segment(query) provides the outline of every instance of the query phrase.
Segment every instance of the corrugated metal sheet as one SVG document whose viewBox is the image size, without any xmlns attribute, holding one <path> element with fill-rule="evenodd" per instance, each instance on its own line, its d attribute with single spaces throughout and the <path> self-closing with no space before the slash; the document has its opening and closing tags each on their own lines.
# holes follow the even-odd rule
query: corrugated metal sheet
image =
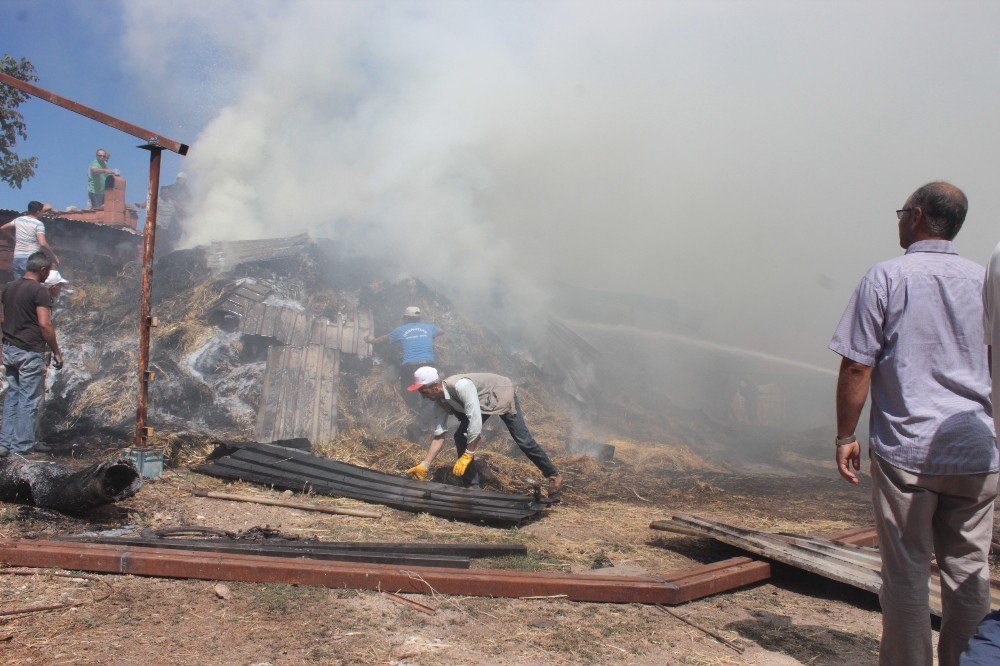
<svg viewBox="0 0 1000 666">
<path fill-rule="evenodd" d="M 300 438 L 304 438 L 315 444 L 331 441 L 337 434 L 337 393 L 339 381 L 339 351 L 320 345 L 308 345 L 303 347 L 271 346 L 268 351 L 262 394 L 254 435 L 257 442 L 266 443 Z"/>
<path fill-rule="evenodd" d="M 251 443 L 234 442 L 222 445 L 209 457 L 209 461 L 194 470 L 219 477 L 235 479 L 303 492 L 307 490 L 382 504 L 405 511 L 424 512 L 446 517 L 497 524 L 517 524 L 538 517 L 551 501 L 531 495 L 518 495 L 412 479 L 402 476 L 388 474 L 284 447 Z"/>
<path fill-rule="evenodd" d="M 209 268 L 221 272 L 225 272 L 245 263 L 270 260 L 302 253 L 308 246 L 310 242 L 308 234 L 304 233 L 294 237 L 244 241 L 217 241 L 212 243 L 207 253 L 207 264 Z"/>
</svg>

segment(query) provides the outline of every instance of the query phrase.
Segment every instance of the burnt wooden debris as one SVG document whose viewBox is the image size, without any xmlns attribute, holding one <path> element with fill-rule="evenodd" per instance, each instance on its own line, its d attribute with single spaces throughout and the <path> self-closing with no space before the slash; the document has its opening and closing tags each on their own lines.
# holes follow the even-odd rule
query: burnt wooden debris
<svg viewBox="0 0 1000 666">
<path fill-rule="evenodd" d="M 263 393 L 257 415 L 254 437 L 257 441 L 268 443 L 295 440 L 318 443 L 332 440 L 337 435 L 337 412 L 340 354 L 345 353 L 365 358 L 371 355 L 371 347 L 364 339 L 373 333 L 373 316 L 370 310 L 358 310 L 336 316 L 333 321 L 314 314 L 292 302 L 271 299 L 276 288 L 267 282 L 246 278 L 232 282 L 204 313 L 209 321 L 227 330 L 240 332 L 246 340 L 267 346 L 268 350 L 263 382 Z"/>
<path fill-rule="evenodd" d="M 374 327 L 372 311 L 363 309 L 345 313 L 330 320 L 312 313 L 294 303 L 266 302 L 274 291 L 273 285 L 251 279 L 241 279 L 229 285 L 205 313 L 208 320 L 225 329 L 264 339 L 273 344 L 297 347 L 317 345 L 365 358 L 371 355 L 370 346 L 363 341 L 365 337 L 373 334 Z"/>
<path fill-rule="evenodd" d="M 293 237 L 238 241 L 220 241 L 212 242 L 207 252 L 207 264 L 210 269 L 220 272 L 225 272 L 242 264 L 270 260 L 283 257 L 291 256 L 305 252 L 310 242 L 308 234 L 304 233 Z"/>
<path fill-rule="evenodd" d="M 134 495 L 142 485 L 142 478 L 132 461 L 124 459 L 105 461 L 80 469 L 71 469 L 54 462 L 28 460 L 16 454 L 11 454 L 0 462 L 0 501 L 24 502 L 38 507 L 74 514 L 79 514 L 96 507 L 120 501 Z"/>
<path fill-rule="evenodd" d="M 765 558 L 779 562 L 873 593 L 878 593 L 881 586 L 881 559 L 878 549 L 867 546 L 855 545 L 853 543 L 871 543 L 872 535 L 870 530 L 853 530 L 843 535 L 836 535 L 835 540 L 790 534 L 772 534 L 735 527 L 686 515 L 675 515 L 671 519 L 652 523 L 651 528 L 711 538 Z M 941 617 L 941 592 L 940 577 L 936 570 L 928 571 L 930 608 L 932 615 Z M 1000 586 L 993 584 L 991 591 L 991 607 L 1000 607 Z"/>
<path fill-rule="evenodd" d="M 296 509 L 296 510 L 325 513 L 335 515 L 342 515 L 378 519 L 382 517 L 381 513 L 367 510 L 342 507 L 336 507 L 320 505 L 313 503 L 294 502 L 258 497 L 194 490 L 194 496 L 228 501 L 250 503 Z M 287 445 L 286 441 L 283 445 Z"/>
<path fill-rule="evenodd" d="M 230 284 L 225 288 L 219 298 L 205 310 L 205 315 L 211 323 L 227 330 L 234 331 L 239 329 L 242 319 L 251 306 L 263 302 L 274 290 L 274 286 L 266 281 L 260 281 L 253 278 L 242 278 Z"/>
<path fill-rule="evenodd" d="M 414 480 L 401 476 L 392 475 L 286 448 L 258 443 L 228 443 L 219 447 L 206 464 L 196 467 L 195 471 L 221 478 L 234 479 L 300 492 L 312 491 L 322 494 L 351 498 L 413 512 L 424 512 L 443 517 L 495 525 L 517 525 L 540 516 L 550 503 L 548 499 L 527 495 L 516 495 Z"/>
<path fill-rule="evenodd" d="M 294 584 L 407 593 L 517 598 L 526 597 L 559 596 L 574 601 L 621 603 L 678 604 L 765 579 L 771 574 L 767 564 L 739 558 L 656 577 L 642 577 L 552 572 L 545 573 L 425 567 L 401 567 L 397 565 L 352 563 L 323 560 L 212 552 L 59 541 L 15 539 L 0 542 L 0 562 L 15 566 L 52 567 L 83 571 L 176 578 Z"/>
<path fill-rule="evenodd" d="M 340 355 L 338 351 L 318 345 L 310 345 L 302 348 L 273 346 L 268 349 L 267 361 L 254 435 L 257 441 L 266 443 L 303 438 L 313 442 L 332 441 L 337 433 L 337 417 Z"/>
</svg>

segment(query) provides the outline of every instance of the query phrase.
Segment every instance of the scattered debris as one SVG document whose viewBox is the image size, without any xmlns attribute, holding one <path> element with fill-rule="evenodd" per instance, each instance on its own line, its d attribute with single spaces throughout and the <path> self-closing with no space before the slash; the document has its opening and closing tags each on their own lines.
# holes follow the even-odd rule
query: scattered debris
<svg viewBox="0 0 1000 666">
<path fill-rule="evenodd" d="M 220 446 L 205 465 L 197 467 L 195 471 L 223 478 L 235 479 L 303 492 L 310 490 L 323 494 L 346 497 L 381 504 L 405 511 L 429 513 L 445 517 L 497 525 L 517 525 L 540 516 L 549 504 L 548 500 L 525 495 L 516 495 L 414 480 L 401 476 L 387 474 L 294 450 L 265 444 L 245 443 L 227 443 Z"/>
<path fill-rule="evenodd" d="M 89 600 L 73 601 L 52 605 L 28 607 L 10 610 L 0 610 L 0 616 L 11 616 L 65 609 L 92 603 L 97 603 L 110 597 L 116 590 L 107 582 L 98 577 L 74 573 L 67 573 L 40 571 L 12 570 L 0 569 L 0 575 L 30 576 L 35 577 L 39 576 L 55 578 L 64 578 L 76 581 L 89 581 L 103 585 L 106 589 L 102 596 L 97 596 Z M 9 636 L 0 640 L 9 640 Z"/>
<path fill-rule="evenodd" d="M 695 533 L 747 551 L 869 592 L 878 593 L 881 586 L 881 558 L 877 549 L 851 545 L 842 540 L 838 542 L 810 537 L 784 534 L 772 534 L 735 527 L 690 516 L 677 515 L 666 521 L 656 521 L 651 528 L 672 531 L 675 524 L 686 534 Z M 941 617 L 941 591 L 939 575 L 936 570 L 930 573 L 930 608 L 933 615 Z M 1000 585 L 994 584 L 991 589 L 991 607 L 1000 607 Z M 863 539 L 869 537 L 866 530 L 853 536 Z"/>
<path fill-rule="evenodd" d="M 379 519 L 381 514 L 371 511 L 356 509 L 323 506 L 314 504 L 273 500 L 262 498 L 213 492 L 194 491 L 194 496 L 238 502 L 243 502 L 297 509 L 299 510 L 319 512 L 336 515 L 341 515 Z M 291 497 L 293 493 L 289 490 L 281 494 L 287 497 Z"/>
<path fill-rule="evenodd" d="M 679 614 L 661 605 L 655 605 L 656 608 L 664 612 L 715 639 L 742 655 L 745 649 L 733 643 L 716 632 L 706 628 Z"/>
<path fill-rule="evenodd" d="M 0 500 L 22 502 L 62 512 L 78 514 L 99 506 L 117 502 L 134 495 L 142 487 L 142 478 L 132 461 L 123 459 L 111 460 L 95 464 L 80 470 L 70 469 L 54 462 L 29 460 L 16 454 L 11 454 L 0 463 Z"/>
</svg>

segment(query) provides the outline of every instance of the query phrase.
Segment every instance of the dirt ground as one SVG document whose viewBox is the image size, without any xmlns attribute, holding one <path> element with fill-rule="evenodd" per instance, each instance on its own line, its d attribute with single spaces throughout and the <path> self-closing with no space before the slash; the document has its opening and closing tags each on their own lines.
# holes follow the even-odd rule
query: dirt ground
<svg viewBox="0 0 1000 666">
<path fill-rule="evenodd" d="M 101 575 L 115 590 L 110 599 L 69 609 L 0 619 L 0 662 L 5 664 L 70 663 L 296 664 L 300 663 L 443 664 L 627 663 L 634 664 L 875 664 L 881 622 L 875 597 L 790 568 L 778 567 L 771 581 L 673 608 L 676 612 L 732 641 L 741 653 L 652 606 L 415 595 L 411 598 L 438 610 L 432 617 L 375 592 L 232 582 L 228 601 L 215 594 L 214 582 Z M 178 467 L 146 485 L 136 497 L 86 520 L 0 502 L 0 537 L 42 536 L 121 527 L 196 525 L 234 530 L 266 525 L 289 534 L 332 540 L 358 540 L 519 542 L 528 545 L 529 556 L 496 560 L 474 560 L 474 568 L 581 571 L 610 566 L 637 568 L 654 575 L 741 554 L 714 541 L 649 530 L 649 522 L 684 512 L 756 529 L 820 534 L 872 524 L 867 486 L 852 489 L 835 478 L 834 470 L 804 476 L 691 470 L 645 476 L 639 472 L 564 462 L 570 486 L 563 500 L 538 521 L 518 529 L 495 529 L 379 507 L 380 521 L 193 497 L 194 488 L 276 497 L 281 493 L 244 484 L 228 484 Z M 0 610 L 93 597 L 102 589 L 91 581 L 0 575 Z M 333 506 L 360 506 L 357 501 L 311 496 L 308 500 Z"/>
</svg>

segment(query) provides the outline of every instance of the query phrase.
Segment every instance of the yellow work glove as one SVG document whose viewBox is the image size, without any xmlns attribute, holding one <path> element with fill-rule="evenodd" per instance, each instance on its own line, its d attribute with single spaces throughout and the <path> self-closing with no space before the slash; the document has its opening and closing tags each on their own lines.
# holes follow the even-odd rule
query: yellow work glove
<svg viewBox="0 0 1000 666">
<path fill-rule="evenodd" d="M 452 472 L 454 476 L 459 477 L 464 475 L 468 467 L 473 462 L 473 455 L 467 451 L 459 457 L 454 464 Z"/>
<path fill-rule="evenodd" d="M 427 467 L 422 463 L 407 470 L 406 470 L 405 474 L 417 480 L 425 481 L 428 480 L 429 472 Z"/>
</svg>

